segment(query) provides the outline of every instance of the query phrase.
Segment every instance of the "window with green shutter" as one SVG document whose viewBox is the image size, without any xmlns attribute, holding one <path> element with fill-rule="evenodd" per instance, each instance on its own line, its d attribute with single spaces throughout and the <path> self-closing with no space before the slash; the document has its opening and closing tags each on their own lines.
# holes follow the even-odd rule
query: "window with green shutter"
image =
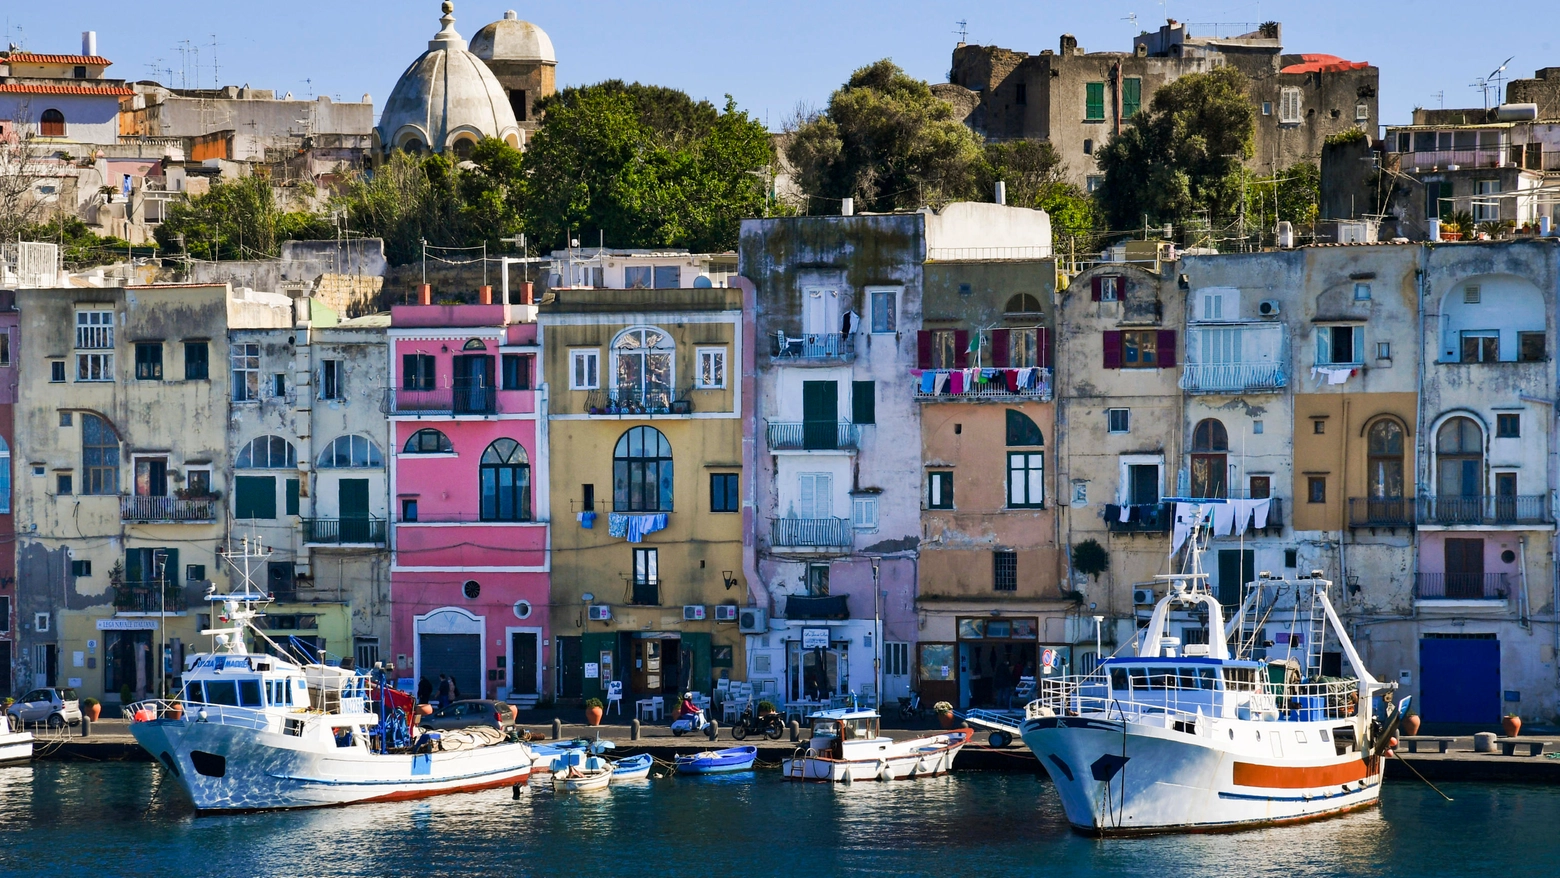
<svg viewBox="0 0 1560 878">
<path fill-rule="evenodd" d="M 1124 78 L 1123 83 L 1122 106 L 1122 119 L 1128 119 L 1137 114 L 1141 108 L 1141 78 Z"/>
<path fill-rule="evenodd" d="M 291 516 L 299 514 L 300 502 L 300 479 L 288 479 L 286 482 L 286 504 L 285 508 L 286 514 Z"/>
<path fill-rule="evenodd" d="M 852 381 L 852 421 L 856 424 L 875 424 L 875 381 Z"/>
<path fill-rule="evenodd" d="M 253 476 L 236 476 L 234 482 L 234 517 L 239 520 L 253 519 L 274 520 L 276 516 L 275 478 L 270 476 L 259 477 Z"/>
<path fill-rule="evenodd" d="M 1086 110 L 1085 121 L 1105 121 L 1105 82 L 1086 82 Z"/>
</svg>

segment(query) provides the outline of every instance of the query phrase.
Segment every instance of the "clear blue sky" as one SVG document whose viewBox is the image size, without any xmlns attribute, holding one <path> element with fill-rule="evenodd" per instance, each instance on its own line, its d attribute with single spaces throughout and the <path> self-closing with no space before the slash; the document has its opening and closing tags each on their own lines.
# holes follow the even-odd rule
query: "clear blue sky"
<svg viewBox="0 0 1560 878">
<path fill-rule="evenodd" d="M 1547 1 L 1509 9 L 1432 0 L 1374 3 L 1334 0 L 1289 3 L 1230 0 L 1116 0 L 952 3 L 938 0 L 785 0 L 781 2 L 617 2 L 525 3 L 518 0 L 456 0 L 457 29 L 467 38 L 511 7 L 549 32 L 559 56 L 559 85 L 618 78 L 675 87 L 718 103 L 728 91 L 743 107 L 777 128 L 800 102 L 820 107 L 853 68 L 889 56 L 912 74 L 933 81 L 945 81 L 959 19 L 968 20 L 969 41 L 1031 52 L 1056 47 L 1059 34 L 1070 31 L 1088 50 L 1125 50 L 1139 28 L 1155 29 L 1167 15 L 1190 23 L 1282 20 L 1286 52 L 1326 52 L 1380 67 L 1383 122 L 1405 122 L 1415 105 L 1446 106 L 1482 106 L 1481 93 L 1468 85 L 1514 55 L 1508 74 L 1528 78 L 1537 67 L 1560 66 L 1560 8 Z M 368 92 L 380 107 L 400 74 L 438 29 L 438 3 L 433 0 L 267 0 L 243 4 L 164 0 L 135 4 L 98 0 L 74 0 L 68 3 L 8 3 L 0 16 L 7 40 L 39 53 L 77 52 L 82 30 L 97 30 L 100 53 L 114 61 L 110 75 L 179 85 L 181 65 L 193 85 L 196 54 L 178 50 L 182 40 L 198 48 L 201 85 L 212 84 L 212 36 L 221 82 L 353 100 Z M 1473 20 L 1486 7 L 1491 14 L 1480 23 Z"/>
</svg>

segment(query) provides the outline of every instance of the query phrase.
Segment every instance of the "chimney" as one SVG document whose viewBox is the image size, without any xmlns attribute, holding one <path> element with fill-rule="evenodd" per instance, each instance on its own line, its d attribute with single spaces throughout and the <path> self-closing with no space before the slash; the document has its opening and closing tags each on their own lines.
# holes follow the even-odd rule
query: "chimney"
<svg viewBox="0 0 1560 878">
<path fill-rule="evenodd" d="M 97 37 L 95 31 L 86 31 L 82 33 L 82 53 L 84 56 L 95 57 L 97 54 Z"/>
<path fill-rule="evenodd" d="M 853 216 L 854 212 L 854 198 L 847 197 L 842 199 L 841 206 L 841 215 L 846 217 Z"/>
<path fill-rule="evenodd" d="M 1059 47 L 1059 54 L 1065 56 L 1069 56 L 1076 53 L 1077 45 L 1077 40 L 1075 36 L 1071 34 L 1064 34 L 1060 36 Z"/>
<path fill-rule="evenodd" d="M 480 304 L 485 305 L 489 305 L 493 304 L 493 294 L 491 285 L 484 285 L 479 287 L 478 291 Z"/>
<path fill-rule="evenodd" d="M 519 304 L 524 305 L 534 305 L 533 282 L 524 282 L 519 285 L 520 296 L 521 300 Z"/>
<path fill-rule="evenodd" d="M 431 285 L 427 284 L 421 284 L 417 286 L 418 296 L 418 304 L 423 305 L 431 305 Z"/>
<path fill-rule="evenodd" d="M 1006 192 L 1005 181 L 998 180 L 995 185 L 995 203 L 999 205 L 1006 205 Z"/>
</svg>

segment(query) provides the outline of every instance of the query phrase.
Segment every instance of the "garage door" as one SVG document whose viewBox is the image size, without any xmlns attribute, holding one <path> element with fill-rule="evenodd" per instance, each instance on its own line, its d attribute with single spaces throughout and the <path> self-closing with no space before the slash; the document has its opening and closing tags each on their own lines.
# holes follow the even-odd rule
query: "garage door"
<svg viewBox="0 0 1560 878">
<path fill-rule="evenodd" d="M 447 674 L 455 680 L 461 698 L 483 698 L 480 634 L 420 634 L 419 638 L 420 656 L 420 673 L 433 684 L 436 695 L 438 674 Z"/>
<path fill-rule="evenodd" d="M 1422 696 L 1420 712 L 1424 722 L 1494 724 L 1501 719 L 1500 660 L 1500 643 L 1492 634 L 1485 636 L 1464 636 L 1453 638 L 1426 637 L 1420 640 L 1420 665 Z"/>
</svg>

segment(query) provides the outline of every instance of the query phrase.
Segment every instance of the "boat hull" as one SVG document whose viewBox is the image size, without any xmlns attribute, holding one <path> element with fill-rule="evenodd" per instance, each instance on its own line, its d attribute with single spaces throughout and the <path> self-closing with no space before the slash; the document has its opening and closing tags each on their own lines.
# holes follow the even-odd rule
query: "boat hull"
<svg viewBox="0 0 1560 878">
<path fill-rule="evenodd" d="M 554 772 L 552 776 L 552 783 L 554 791 L 558 793 L 575 793 L 606 789 L 613 779 L 611 769 L 604 769 L 579 776 L 572 776 L 562 772 Z"/>
<path fill-rule="evenodd" d="M 693 775 L 722 774 L 746 771 L 752 769 L 757 757 L 757 748 L 750 745 L 709 753 L 677 757 L 674 768 L 678 774 Z"/>
<path fill-rule="evenodd" d="M 531 771 L 532 753 L 525 744 L 501 744 L 469 750 L 423 754 L 375 754 L 362 747 L 338 748 L 334 751 L 307 748 L 299 738 L 237 726 L 176 720 L 159 720 L 133 723 L 130 730 L 140 745 L 177 778 L 198 810 L 211 812 L 293 809 L 412 799 L 526 783 Z"/>
<path fill-rule="evenodd" d="M 25 764 L 31 761 L 34 743 L 34 738 L 29 732 L 0 734 L 0 766 L 18 765 Z"/>
<path fill-rule="evenodd" d="M 655 761 L 647 755 L 640 757 L 633 757 L 622 760 L 614 764 L 611 779 L 613 783 L 625 781 L 647 779 Z"/>
<path fill-rule="evenodd" d="M 842 759 L 809 751 L 806 755 L 782 760 L 782 775 L 786 780 L 847 783 L 875 780 L 902 780 L 936 776 L 951 773 L 956 756 L 973 735 L 973 730 L 960 730 L 947 734 L 901 742 L 878 754 L 856 757 L 849 753 Z"/>
<path fill-rule="evenodd" d="M 1101 836 L 1169 832 L 1220 831 L 1317 819 L 1376 805 L 1380 796 L 1381 762 L 1355 753 L 1330 758 L 1270 759 L 1238 746 L 1224 746 L 1237 735 L 1196 735 L 1147 724 L 1081 717 L 1049 717 L 1025 721 L 1022 736 L 1056 785 L 1069 822 L 1077 832 Z M 1240 730 L 1240 740 L 1263 729 L 1248 726 Z M 1269 726 L 1268 735 L 1284 733 Z"/>
</svg>

